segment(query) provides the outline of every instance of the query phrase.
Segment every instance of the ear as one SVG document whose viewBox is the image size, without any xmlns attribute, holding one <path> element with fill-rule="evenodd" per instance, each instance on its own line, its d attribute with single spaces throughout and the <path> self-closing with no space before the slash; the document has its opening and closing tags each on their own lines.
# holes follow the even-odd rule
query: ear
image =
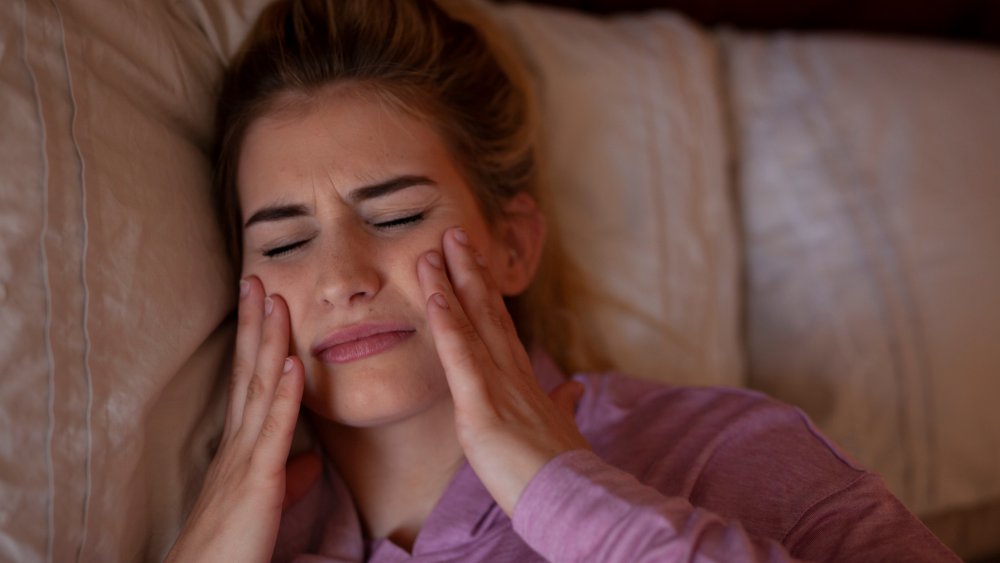
<svg viewBox="0 0 1000 563">
<path fill-rule="evenodd" d="M 503 207 L 503 215 L 496 226 L 496 247 L 490 258 L 490 270 L 501 293 L 505 296 L 518 295 L 527 289 L 535 276 L 541 257 L 546 235 L 546 224 L 545 219 L 534 198 L 525 193 L 519 193 L 505 203 Z"/>
</svg>

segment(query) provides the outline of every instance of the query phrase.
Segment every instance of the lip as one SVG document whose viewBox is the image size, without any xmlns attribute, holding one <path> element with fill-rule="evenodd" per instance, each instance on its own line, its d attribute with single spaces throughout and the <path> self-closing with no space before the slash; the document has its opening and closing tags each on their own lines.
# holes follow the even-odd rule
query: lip
<svg viewBox="0 0 1000 563">
<path fill-rule="evenodd" d="M 379 354 L 392 348 L 405 340 L 415 332 L 411 325 L 394 322 L 382 322 L 378 323 L 366 323 L 349 326 L 330 333 L 312 346 L 311 351 L 313 355 L 325 363 L 345 363 L 358 360 Z"/>
</svg>

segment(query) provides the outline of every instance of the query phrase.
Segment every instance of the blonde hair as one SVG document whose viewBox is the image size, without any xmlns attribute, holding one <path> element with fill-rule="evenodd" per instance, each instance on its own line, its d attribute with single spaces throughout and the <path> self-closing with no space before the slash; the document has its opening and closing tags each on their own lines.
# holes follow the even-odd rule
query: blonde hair
<svg viewBox="0 0 1000 563">
<path fill-rule="evenodd" d="M 503 63 L 477 27 L 452 17 L 432 0 L 279 0 L 265 9 L 226 74 L 218 102 L 215 191 L 230 254 L 237 265 L 242 259 L 241 213 L 236 182 L 241 147 L 250 124 L 265 114 L 287 108 L 289 98 L 307 101 L 332 84 L 349 83 L 372 92 L 399 109 L 420 118 L 437 131 L 469 183 L 488 223 L 494 224 L 502 212 L 502 204 L 518 193 L 529 193 L 548 212 L 539 182 L 534 105 L 522 73 L 507 50 Z M 552 229 L 546 244 L 537 276 L 526 292 L 506 301 L 523 343 L 546 350 L 565 371 L 594 367 L 600 357 L 584 342 L 573 313 L 577 276 Z M 467 19 L 475 12 L 451 3 Z"/>
</svg>

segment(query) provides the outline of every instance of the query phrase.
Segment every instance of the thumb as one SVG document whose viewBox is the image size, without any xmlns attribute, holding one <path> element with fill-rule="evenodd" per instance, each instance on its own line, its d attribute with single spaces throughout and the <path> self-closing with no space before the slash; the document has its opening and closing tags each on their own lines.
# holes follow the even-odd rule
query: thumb
<svg viewBox="0 0 1000 563">
<path fill-rule="evenodd" d="M 318 454 L 314 451 L 310 450 L 290 458 L 286 465 L 285 493 L 282 505 L 283 512 L 296 503 L 309 491 L 318 479 L 322 471 L 322 462 Z"/>
<path fill-rule="evenodd" d="M 556 404 L 557 408 L 571 419 L 574 418 L 576 407 L 582 397 L 584 391 L 584 387 L 581 383 L 571 380 L 561 384 L 552 391 L 549 395 L 552 401 Z"/>
</svg>

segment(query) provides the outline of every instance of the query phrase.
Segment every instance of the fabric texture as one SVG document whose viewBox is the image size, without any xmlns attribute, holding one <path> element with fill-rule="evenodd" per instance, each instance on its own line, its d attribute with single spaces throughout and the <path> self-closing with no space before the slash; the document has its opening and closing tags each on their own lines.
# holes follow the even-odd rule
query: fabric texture
<svg viewBox="0 0 1000 563">
<path fill-rule="evenodd" d="M 731 34 L 726 42 L 738 157 L 747 271 L 749 385 L 804 408 L 825 432 L 885 478 L 891 489 L 917 513 L 928 513 L 1000 499 L 1000 378 L 1000 291 L 1000 169 L 997 157 L 1000 144 L 1000 51 L 977 47 L 865 37 Z"/>
<path fill-rule="evenodd" d="M 937 562 L 958 560 L 891 494 L 876 475 L 863 470 L 818 433 L 802 412 L 754 392 L 723 388 L 677 388 L 614 374 L 579 374 L 573 378 L 586 387 L 576 414 L 577 425 L 595 451 L 579 450 L 563 453 L 544 466 L 521 494 L 511 520 L 501 511 L 467 463 L 458 470 L 417 537 L 411 554 L 384 537 L 365 542 L 350 495 L 332 468 L 283 519 L 274 560 L 279 561 L 446 561 L 752 561 L 785 561 L 799 558 L 817 561 L 903 560 Z M 564 379 L 547 355 L 535 355 L 535 372 L 544 390 L 551 390 Z"/>
<path fill-rule="evenodd" d="M 572 12 L 517 5 L 491 9 L 498 23 L 507 31 L 531 71 L 541 107 L 546 187 L 551 190 L 560 234 L 587 281 L 594 285 L 595 295 L 583 310 L 585 321 L 608 348 L 616 368 L 633 375 L 677 384 L 738 386 L 744 384 L 740 316 L 740 261 L 734 205 L 727 175 L 728 158 L 719 77 L 721 70 L 715 41 L 707 33 L 678 15 L 661 12 L 601 19 Z"/>
<path fill-rule="evenodd" d="M 198 423 L 214 411 L 212 397 L 228 351 L 231 328 L 222 322 L 235 303 L 235 280 L 224 256 L 208 193 L 213 87 L 222 67 L 195 26 L 180 24 L 165 2 L 102 0 L 43 2 L 17 0 L 5 3 L 0 22 L 0 123 L 0 279 L 5 297 L 0 304 L 0 365 L 5 366 L 0 417 L 0 561 L 122 561 L 157 558 L 176 533 L 185 502 L 209 458 L 208 443 L 220 425 Z"/>
</svg>

